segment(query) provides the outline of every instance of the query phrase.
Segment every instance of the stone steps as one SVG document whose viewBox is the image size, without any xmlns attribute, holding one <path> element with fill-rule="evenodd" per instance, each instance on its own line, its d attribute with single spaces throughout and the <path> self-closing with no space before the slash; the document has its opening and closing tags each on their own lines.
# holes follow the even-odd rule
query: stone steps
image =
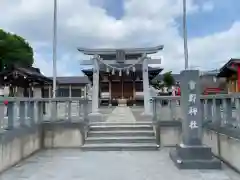
<svg viewBox="0 0 240 180">
<path fill-rule="evenodd" d="M 86 143 L 87 144 L 93 144 L 110 143 L 116 143 L 114 144 L 121 143 L 155 143 L 156 141 L 155 137 L 148 137 L 142 136 L 144 137 L 138 136 L 136 137 L 91 137 L 87 138 Z"/>
<path fill-rule="evenodd" d="M 87 151 L 153 151 L 158 150 L 158 146 L 156 144 L 152 143 L 125 143 L 119 144 L 112 143 L 110 144 L 85 144 L 82 148 L 82 150 Z"/>
<path fill-rule="evenodd" d="M 131 151 L 138 151 L 155 150 L 159 149 L 156 143 L 155 133 L 154 135 L 153 127 L 151 123 L 140 124 L 136 123 L 125 123 L 127 122 L 122 123 L 118 122 L 110 123 L 104 123 L 96 123 L 90 124 L 90 131 L 89 131 L 84 145 L 81 149 L 88 151 L 124 151 L 122 150 Z"/>
<path fill-rule="evenodd" d="M 148 136 L 152 137 L 154 136 L 154 132 L 152 131 L 139 131 L 133 130 L 135 131 L 91 131 L 88 133 L 88 137 L 118 137 L 135 136 L 133 137 L 140 136 Z"/>
<path fill-rule="evenodd" d="M 146 121 L 147 122 L 142 121 L 140 122 L 92 122 L 88 125 L 93 126 L 116 126 L 121 125 L 119 126 L 124 125 L 134 125 L 132 126 L 137 125 L 135 126 L 142 125 L 148 125 L 152 126 L 153 124 L 152 122 Z"/>
<path fill-rule="evenodd" d="M 133 124 L 135 125 L 96 125 L 90 126 L 90 131 L 122 131 L 120 130 L 129 131 L 152 131 L 153 128 L 152 125 L 137 125 Z"/>
</svg>

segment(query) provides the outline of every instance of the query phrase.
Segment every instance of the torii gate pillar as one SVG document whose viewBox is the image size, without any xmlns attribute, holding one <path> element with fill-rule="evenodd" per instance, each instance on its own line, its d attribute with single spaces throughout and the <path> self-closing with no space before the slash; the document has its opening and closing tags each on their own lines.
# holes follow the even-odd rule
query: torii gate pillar
<svg viewBox="0 0 240 180">
<path fill-rule="evenodd" d="M 92 97 L 92 111 L 89 115 L 89 120 L 92 121 L 102 121 L 102 115 L 103 114 L 99 113 L 99 63 L 97 58 L 99 57 L 95 56 L 94 55 L 93 62 L 93 80 Z"/>
</svg>

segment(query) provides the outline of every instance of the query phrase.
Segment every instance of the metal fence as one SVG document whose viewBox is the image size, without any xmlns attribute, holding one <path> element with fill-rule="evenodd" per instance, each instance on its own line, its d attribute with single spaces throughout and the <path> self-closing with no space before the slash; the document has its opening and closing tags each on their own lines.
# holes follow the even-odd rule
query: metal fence
<svg viewBox="0 0 240 180">
<path fill-rule="evenodd" d="M 40 123 L 48 121 L 52 122 L 61 121 L 70 121 L 74 122 L 79 121 L 87 121 L 87 116 L 91 111 L 91 101 L 81 98 L 7 98 L 8 105 L 4 105 L 2 101 L 0 107 L 0 115 L 1 113 L 0 122 L 0 130 L 3 131 L 12 129 L 16 127 L 23 126 L 29 126 Z"/>
<path fill-rule="evenodd" d="M 240 94 L 224 94 L 220 95 L 204 95 L 200 96 L 201 106 L 199 110 L 201 114 L 203 122 L 211 122 L 216 125 L 233 128 L 240 128 Z M 181 105 L 181 100 L 180 96 L 157 96 L 152 98 L 153 112 L 153 121 L 163 121 L 178 120 L 182 121 L 184 118 L 182 114 Z"/>
</svg>

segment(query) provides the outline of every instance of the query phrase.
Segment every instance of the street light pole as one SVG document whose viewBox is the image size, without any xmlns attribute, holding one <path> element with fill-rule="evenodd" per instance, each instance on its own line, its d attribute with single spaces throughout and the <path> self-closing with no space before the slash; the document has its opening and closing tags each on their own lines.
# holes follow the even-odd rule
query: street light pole
<svg viewBox="0 0 240 180">
<path fill-rule="evenodd" d="M 186 14 L 186 0 L 183 0 L 183 33 L 184 45 L 184 49 L 185 65 L 185 70 L 189 69 L 188 68 L 188 50 L 187 35 L 187 29 Z"/>
<path fill-rule="evenodd" d="M 54 0 L 54 10 L 53 25 L 53 93 L 52 95 L 54 99 L 56 96 L 56 83 L 57 69 L 56 65 L 57 55 L 57 0 Z"/>
</svg>

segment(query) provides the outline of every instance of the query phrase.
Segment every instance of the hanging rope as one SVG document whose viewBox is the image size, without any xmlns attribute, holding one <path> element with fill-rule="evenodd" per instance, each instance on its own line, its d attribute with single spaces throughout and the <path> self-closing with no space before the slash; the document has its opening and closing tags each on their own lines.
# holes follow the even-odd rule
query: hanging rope
<svg viewBox="0 0 240 180">
<path fill-rule="evenodd" d="M 132 68 L 133 66 L 134 68 L 135 69 L 134 65 L 135 67 L 135 65 L 140 63 L 140 62 L 144 60 L 144 58 L 139 58 L 139 60 L 135 63 L 128 66 L 126 66 L 122 68 L 117 67 L 107 64 L 100 58 L 97 59 L 103 64 L 109 68 L 110 66 L 111 69 L 115 69 L 119 71 L 121 71 Z"/>
</svg>

